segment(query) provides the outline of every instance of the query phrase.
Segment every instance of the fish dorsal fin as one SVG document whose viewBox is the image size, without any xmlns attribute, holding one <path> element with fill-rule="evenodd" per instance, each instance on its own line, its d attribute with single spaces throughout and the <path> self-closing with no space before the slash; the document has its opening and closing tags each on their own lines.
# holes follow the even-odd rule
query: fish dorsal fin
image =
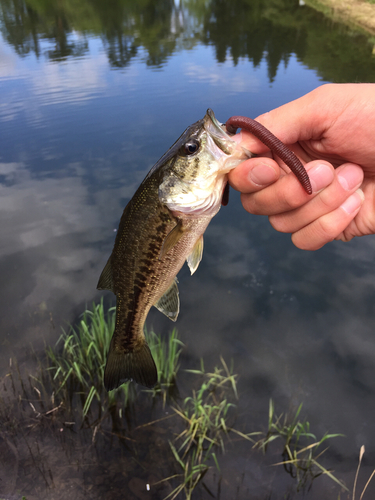
<svg viewBox="0 0 375 500">
<path fill-rule="evenodd" d="M 177 283 L 177 278 L 175 278 L 170 286 L 163 296 L 154 304 L 157 309 L 164 314 L 173 321 L 176 321 L 178 316 L 180 307 L 179 294 Z"/>
<path fill-rule="evenodd" d="M 109 258 L 101 274 L 97 285 L 97 289 L 102 290 L 111 290 L 113 293 L 113 282 L 112 273 L 111 262 L 111 258 Z"/>
<path fill-rule="evenodd" d="M 176 225 L 169 233 L 166 237 L 163 243 L 160 253 L 160 259 L 164 257 L 179 241 L 184 234 L 184 229 L 181 221 L 178 221 Z"/>
<path fill-rule="evenodd" d="M 197 269 L 202 258 L 203 252 L 203 235 L 201 235 L 196 242 L 192 251 L 187 258 L 187 263 L 189 267 L 191 274 L 193 274 Z"/>
</svg>

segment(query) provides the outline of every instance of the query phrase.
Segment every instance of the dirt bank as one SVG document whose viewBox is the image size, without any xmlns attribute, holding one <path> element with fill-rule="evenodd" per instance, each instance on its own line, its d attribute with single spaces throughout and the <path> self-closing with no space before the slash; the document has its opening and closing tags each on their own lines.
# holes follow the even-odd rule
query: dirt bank
<svg viewBox="0 0 375 500">
<path fill-rule="evenodd" d="M 363 0 L 305 0 L 306 4 L 323 12 L 331 18 L 345 23 L 354 25 L 359 27 L 374 35 L 375 35 L 375 5 Z"/>
</svg>

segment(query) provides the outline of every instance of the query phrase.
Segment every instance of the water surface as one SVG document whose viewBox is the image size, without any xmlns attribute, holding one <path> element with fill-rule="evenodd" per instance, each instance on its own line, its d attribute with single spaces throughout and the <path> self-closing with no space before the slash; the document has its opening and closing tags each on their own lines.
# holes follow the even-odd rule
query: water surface
<svg viewBox="0 0 375 500">
<path fill-rule="evenodd" d="M 11 355 L 27 370 L 35 370 L 30 352 L 57 341 L 61 326 L 75 322 L 86 305 L 104 295 L 96 291 L 98 277 L 111 251 L 122 210 L 149 169 L 187 126 L 201 118 L 209 106 L 223 123 L 232 114 L 255 116 L 302 95 L 325 82 L 375 81 L 375 65 L 371 41 L 364 35 L 326 19 L 308 6 L 293 0 L 266 1 L 164 1 L 70 2 L 0 0 L 0 206 L 1 213 L 0 270 L 2 281 L 0 308 L 0 375 L 6 376 Z M 232 191 L 229 206 L 222 209 L 206 231 L 204 259 L 193 278 L 184 267 L 179 276 L 182 311 L 176 325 L 186 346 L 184 367 L 197 366 L 202 356 L 209 367 L 217 364 L 221 354 L 234 361 L 235 370 L 240 376 L 239 420 L 249 431 L 267 423 L 268 399 L 273 398 L 280 413 L 303 402 L 303 413 L 319 437 L 326 432 L 339 432 L 347 436 L 332 442 L 326 463 L 351 487 L 361 444 L 367 445 L 360 484 L 364 484 L 375 464 L 374 395 L 375 390 L 374 293 L 374 237 L 368 237 L 345 244 L 336 241 L 313 253 L 296 250 L 288 235 L 275 233 L 264 217 L 251 216 L 242 209 L 237 194 Z M 58 471 L 68 456 L 51 465 L 54 485 L 33 465 L 19 467 L 10 482 L 5 464 L 0 475 L 0 495 L 20 493 L 28 498 L 67 498 L 66 484 L 75 498 L 119 498 L 118 491 L 128 491 L 126 498 L 144 498 L 133 479 L 158 476 L 158 455 L 139 450 L 145 461 L 140 469 L 130 467 L 127 475 L 116 469 L 119 457 L 133 463 L 129 454 L 105 447 L 100 461 L 82 459 L 88 445 L 84 440 L 76 453 L 69 451 L 80 466 L 74 469 L 74 481 Z M 291 478 L 262 465 L 262 458 L 245 446 L 232 449 L 223 459 L 225 467 L 221 498 L 298 498 Z M 315 482 L 309 498 L 337 498 L 339 489 L 324 477 Z M 166 336 L 173 326 L 155 310 L 151 312 L 147 323 Z M 47 441 L 43 457 L 46 461 L 56 446 Z M 108 304 L 114 297 L 107 293 L 104 297 Z M 202 489 L 195 498 L 207 498 Z M 149 436 L 139 435 L 140 444 Z"/>
</svg>

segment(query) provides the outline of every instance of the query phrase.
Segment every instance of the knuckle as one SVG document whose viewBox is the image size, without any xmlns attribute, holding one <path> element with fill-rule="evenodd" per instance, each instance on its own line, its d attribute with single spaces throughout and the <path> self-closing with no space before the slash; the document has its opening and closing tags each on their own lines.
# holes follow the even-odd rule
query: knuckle
<svg viewBox="0 0 375 500">
<path fill-rule="evenodd" d="M 320 239 L 327 243 L 334 240 L 337 235 L 338 228 L 337 227 L 335 228 L 330 221 L 323 217 L 317 221 L 317 232 L 319 233 Z"/>
<path fill-rule="evenodd" d="M 269 216 L 269 221 L 272 227 L 279 232 L 285 233 L 289 233 L 292 232 L 292 228 L 290 226 L 288 217 L 285 217 L 284 214 L 276 214 L 278 215 L 273 215 Z"/>
<path fill-rule="evenodd" d="M 284 190 L 282 193 L 280 203 L 285 209 L 285 211 L 295 210 L 296 209 L 300 207 L 304 202 L 295 192 L 294 190 Z"/>
<path fill-rule="evenodd" d="M 343 201 L 348 195 L 340 189 L 339 192 L 337 189 L 333 190 L 334 189 L 327 189 L 329 190 L 324 190 L 319 193 L 319 203 L 322 209 L 322 213 L 326 213 L 330 212 L 340 206 Z"/>
<path fill-rule="evenodd" d="M 244 209 L 249 213 L 256 215 L 265 215 L 265 214 L 260 203 L 257 203 L 257 201 L 254 193 L 250 194 L 241 194 L 241 202 L 243 206 Z"/>
</svg>

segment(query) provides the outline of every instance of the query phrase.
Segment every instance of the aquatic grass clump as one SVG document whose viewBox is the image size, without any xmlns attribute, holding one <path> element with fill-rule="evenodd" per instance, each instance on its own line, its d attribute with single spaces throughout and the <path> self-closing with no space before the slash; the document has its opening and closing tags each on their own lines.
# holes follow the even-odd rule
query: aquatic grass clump
<svg viewBox="0 0 375 500">
<path fill-rule="evenodd" d="M 231 429 L 228 425 L 229 411 L 235 405 L 227 399 L 233 396 L 237 398 L 236 376 L 221 357 L 222 368 L 215 367 L 214 371 L 210 373 L 205 373 L 203 360 L 201 360 L 201 370 L 185 370 L 191 373 L 202 376 L 203 381 L 199 389 L 192 391 L 192 396 L 185 398 L 181 407 L 173 407 L 174 412 L 183 420 L 185 429 L 175 438 L 175 443 L 169 442 L 174 458 L 183 472 L 164 480 L 180 477 L 180 483 L 170 494 L 167 498 L 175 499 L 183 491 L 187 500 L 191 498 L 192 492 L 204 477 L 210 467 L 210 462 L 214 463 L 216 468 L 220 471 L 216 450 L 225 451 L 224 439 Z"/>
<path fill-rule="evenodd" d="M 179 359 L 184 344 L 178 338 L 178 333 L 176 329 L 173 329 L 166 339 L 163 338 L 152 331 L 148 332 L 145 329 L 145 334 L 149 347 L 157 368 L 158 378 L 156 385 L 149 391 L 155 396 L 162 393 L 164 404 L 167 396 L 173 396 L 174 390 L 177 390 L 176 379 L 179 368 Z"/>
<path fill-rule="evenodd" d="M 48 369 L 52 376 L 52 380 L 56 390 L 56 396 L 60 393 L 65 402 L 71 401 L 74 394 L 80 394 L 82 401 L 82 411 L 84 418 L 89 411 L 95 398 L 104 410 L 102 403 L 104 397 L 103 385 L 106 357 L 115 322 L 115 308 L 110 308 L 105 315 L 103 300 L 98 304 L 93 304 L 92 309 L 88 309 L 82 314 L 82 318 L 76 327 L 70 326 L 69 331 L 63 331 L 56 344 L 55 348 L 47 347 L 46 352 L 49 363 Z"/>
<path fill-rule="evenodd" d="M 187 427 L 176 439 L 185 439 L 179 449 L 184 449 L 185 456 L 194 444 L 198 453 L 197 457 L 199 461 L 203 457 L 203 453 L 208 443 L 208 450 L 214 446 L 219 446 L 224 452 L 224 446 L 223 435 L 228 433 L 226 422 L 229 409 L 234 406 L 225 396 L 231 390 L 234 396 L 238 399 L 236 381 L 237 375 L 233 374 L 232 370 L 229 370 L 223 358 L 220 357 L 223 368 L 214 367 L 214 372 L 205 373 L 204 369 L 203 360 L 201 360 L 201 370 L 187 370 L 188 372 L 203 376 L 204 380 L 200 388 L 196 391 L 193 390 L 193 395 L 185 399 L 183 405 L 182 409 L 173 408 L 178 415 L 185 420 Z"/>
<path fill-rule="evenodd" d="M 318 452 L 318 448 L 329 439 L 344 436 L 341 434 L 330 434 L 326 433 L 320 440 L 310 431 L 310 426 L 309 422 L 300 420 L 299 418 L 302 407 L 301 403 L 296 412 L 292 418 L 287 415 L 276 416 L 275 411 L 274 404 L 271 399 L 269 405 L 268 430 L 266 436 L 258 441 L 254 446 L 262 449 L 265 453 L 269 444 L 278 439 L 284 440 L 282 455 L 284 460 L 273 465 L 283 465 L 286 471 L 297 480 L 297 492 L 322 474 L 325 474 L 347 491 L 346 486 L 340 481 L 328 470 L 317 461 L 327 449 Z"/>
<path fill-rule="evenodd" d="M 46 352 L 51 363 L 50 370 L 55 370 L 54 379 L 59 379 L 61 384 L 60 387 L 64 387 L 69 377 L 76 380 L 83 385 L 87 385 L 89 380 L 93 382 L 97 380 L 104 381 L 104 371 L 109 344 L 115 324 L 115 308 L 110 308 L 106 315 L 104 312 L 103 301 L 98 304 L 93 304 L 92 310 L 87 310 L 82 314 L 82 318 L 76 328 L 70 326 L 69 331 L 63 330 L 63 334 L 59 338 L 56 344 L 56 347 L 62 346 L 61 354 L 56 354 L 55 350 L 50 347 L 46 347 Z"/>
<path fill-rule="evenodd" d="M 108 393 L 104 388 L 104 374 L 109 346 L 115 326 L 116 308 L 112 307 L 105 313 L 102 299 L 99 304 L 94 304 L 82 314 L 82 318 L 76 327 L 70 326 L 68 331 L 64 330 L 57 342 L 55 348 L 47 347 L 46 352 L 49 364 L 48 368 L 55 391 L 55 395 L 60 396 L 70 407 L 74 395 L 79 395 L 82 402 L 82 414 L 85 418 L 93 407 L 94 400 L 98 402 L 100 413 L 120 404 L 124 408 L 132 403 L 137 396 L 137 386 L 130 381 L 124 383 L 118 388 Z M 156 387 L 151 391 L 153 395 L 162 394 L 165 402 L 166 395 L 174 385 L 179 366 L 179 358 L 183 344 L 178 338 L 177 330 L 174 329 L 167 339 L 161 338 L 153 332 L 145 332 L 146 337 L 158 371 L 158 381 Z"/>
</svg>

